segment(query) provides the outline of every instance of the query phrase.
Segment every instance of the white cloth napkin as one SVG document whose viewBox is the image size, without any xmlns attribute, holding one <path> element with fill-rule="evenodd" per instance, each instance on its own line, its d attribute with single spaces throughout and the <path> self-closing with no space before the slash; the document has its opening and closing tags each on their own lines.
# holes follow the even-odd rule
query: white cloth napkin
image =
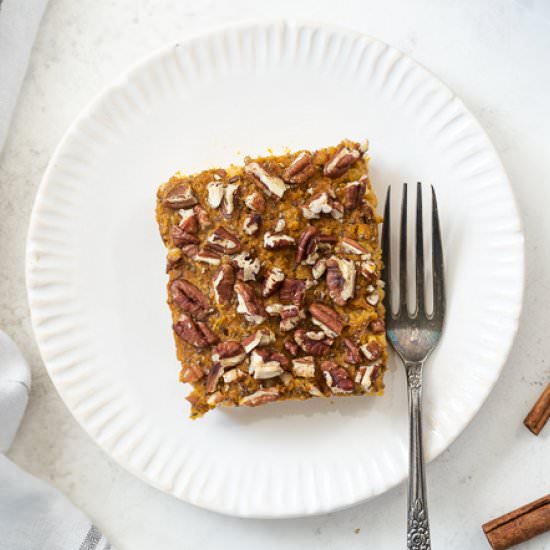
<svg viewBox="0 0 550 550">
<path fill-rule="evenodd" d="M 27 68 L 31 51 L 39 24 L 48 0 L 0 0 L 0 151 L 2 150 L 19 93 Z"/>
<path fill-rule="evenodd" d="M 20 351 L 14 343 L 4 332 L 0 331 L 0 549 L 5 550 L 114 550 L 95 525 L 61 493 L 45 483 L 20 469 L 3 454 L 9 449 L 24 413 L 28 399 L 30 384 L 30 369 Z"/>
</svg>

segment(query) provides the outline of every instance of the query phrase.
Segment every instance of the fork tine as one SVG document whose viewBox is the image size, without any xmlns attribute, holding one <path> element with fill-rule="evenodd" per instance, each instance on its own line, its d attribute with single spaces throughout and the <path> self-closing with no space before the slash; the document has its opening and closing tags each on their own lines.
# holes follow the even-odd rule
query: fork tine
<svg viewBox="0 0 550 550">
<path fill-rule="evenodd" d="M 416 222 L 416 315 L 422 315 L 425 310 L 424 272 L 424 258 L 423 235 L 423 217 L 422 194 L 422 184 L 417 182 Z"/>
<path fill-rule="evenodd" d="M 392 310 L 392 297 L 391 290 L 392 286 L 391 281 L 391 244 L 390 246 L 391 237 L 390 210 L 391 186 L 389 186 L 386 195 L 384 211 L 384 216 L 382 230 L 382 254 L 383 262 L 382 279 L 386 284 L 385 289 L 384 304 L 388 315 L 390 315 Z"/>
<path fill-rule="evenodd" d="M 433 285 L 434 293 L 433 318 L 434 317 L 442 321 L 445 314 L 446 301 L 445 297 L 444 274 L 444 266 L 442 244 L 439 220 L 437 202 L 434 188 L 432 187 L 432 242 Z"/>
<path fill-rule="evenodd" d="M 402 313 L 406 315 L 408 310 L 407 301 L 407 220 L 407 183 L 403 183 L 403 190 L 401 212 L 400 241 L 400 252 L 399 275 L 400 286 L 399 287 L 399 307 L 398 314 Z"/>
</svg>

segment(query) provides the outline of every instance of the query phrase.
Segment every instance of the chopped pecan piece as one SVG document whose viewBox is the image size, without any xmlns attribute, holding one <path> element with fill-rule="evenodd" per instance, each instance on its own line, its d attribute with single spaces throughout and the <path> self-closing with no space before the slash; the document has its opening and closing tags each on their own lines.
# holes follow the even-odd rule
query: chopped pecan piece
<svg viewBox="0 0 550 550">
<path fill-rule="evenodd" d="M 371 223 L 375 221 L 375 217 L 374 212 L 372 206 L 365 202 L 362 208 L 363 220 L 364 218 L 365 223 Z"/>
<path fill-rule="evenodd" d="M 206 386 L 206 392 L 210 393 L 214 392 L 217 386 L 219 380 L 223 372 L 223 366 L 219 363 L 214 363 L 209 372 L 207 377 Z"/>
<path fill-rule="evenodd" d="M 211 208 L 216 209 L 220 206 L 224 197 L 225 192 L 224 185 L 221 181 L 212 181 L 207 185 L 208 197 L 208 204 Z"/>
<path fill-rule="evenodd" d="M 322 258 L 318 260 L 315 263 L 312 267 L 312 275 L 316 281 L 317 280 L 320 279 L 324 274 L 326 271 L 327 267 L 326 263 L 326 259 Z"/>
<path fill-rule="evenodd" d="M 294 329 L 305 316 L 304 311 L 295 305 L 269 304 L 266 308 L 267 313 L 270 315 L 279 315 L 281 319 L 280 324 L 280 330 L 284 332 Z"/>
<path fill-rule="evenodd" d="M 224 400 L 223 394 L 219 391 L 216 391 L 209 396 L 207 400 L 207 404 L 212 407 L 213 407 Z"/>
<path fill-rule="evenodd" d="M 371 340 L 370 342 L 361 346 L 361 350 L 365 356 L 368 361 L 371 362 L 375 361 L 381 357 L 382 353 L 382 348 L 380 344 L 375 340 Z"/>
<path fill-rule="evenodd" d="M 330 338 L 322 331 L 317 332 L 313 331 L 307 331 L 304 329 L 297 329 L 294 333 L 294 337 L 295 341 L 302 350 L 307 353 L 316 356 L 324 356 L 329 352 L 334 340 Z"/>
<path fill-rule="evenodd" d="M 197 217 L 193 209 L 180 209 L 178 213 L 182 217 L 178 225 L 184 232 L 194 234 L 198 233 L 198 222 Z"/>
<path fill-rule="evenodd" d="M 260 329 L 255 332 L 251 334 L 242 341 L 242 345 L 246 353 L 250 353 L 254 349 L 259 346 L 263 346 L 268 345 L 275 342 L 275 336 L 273 332 L 267 328 L 263 328 L 265 329 Z"/>
<path fill-rule="evenodd" d="M 241 248 L 241 244 L 237 236 L 230 232 L 222 226 L 218 226 L 208 237 L 206 247 L 210 250 L 226 254 L 234 254 L 240 252 Z"/>
<path fill-rule="evenodd" d="M 262 284 L 262 297 L 268 297 L 275 293 L 278 290 L 285 278 L 285 275 L 283 271 L 277 267 L 273 267 L 267 271 L 265 278 Z"/>
<path fill-rule="evenodd" d="M 255 406 L 262 405 L 269 402 L 276 401 L 279 397 L 279 390 L 275 387 L 268 388 L 259 390 L 254 393 L 244 397 L 240 400 L 239 405 L 244 406 Z"/>
<path fill-rule="evenodd" d="M 241 380 L 246 377 L 246 373 L 242 370 L 239 368 L 233 368 L 223 374 L 223 379 L 226 384 L 229 384 L 233 382 Z"/>
<path fill-rule="evenodd" d="M 163 205 L 173 209 L 189 208 L 198 203 L 198 201 L 190 185 L 186 183 L 183 183 L 178 185 L 166 194 L 163 200 Z"/>
<path fill-rule="evenodd" d="M 315 376 L 315 361 L 313 356 L 305 356 L 292 360 L 292 368 L 294 376 L 302 377 L 311 378 Z"/>
<path fill-rule="evenodd" d="M 199 253 L 199 249 L 197 245 L 193 244 L 188 244 L 181 247 L 181 251 L 185 256 L 193 258 L 195 255 Z"/>
<path fill-rule="evenodd" d="M 211 225 L 211 221 L 206 210 L 199 205 L 194 206 L 194 211 L 197 218 L 198 224 L 201 229 L 205 229 Z"/>
<path fill-rule="evenodd" d="M 246 217 L 243 222 L 243 230 L 246 234 L 251 236 L 255 234 L 259 231 L 261 225 L 262 217 L 258 214 L 253 214 Z"/>
<path fill-rule="evenodd" d="M 315 226 L 308 225 L 301 233 L 298 239 L 295 261 L 295 266 L 300 264 L 301 262 L 314 255 L 316 250 L 318 230 Z"/>
<path fill-rule="evenodd" d="M 292 340 L 288 338 L 284 340 L 284 347 L 292 356 L 296 356 L 298 352 L 299 348 L 297 343 Z"/>
<path fill-rule="evenodd" d="M 254 281 L 261 270 L 261 263 L 259 258 L 253 258 L 249 252 L 243 252 L 237 255 L 231 257 L 231 264 L 237 269 L 237 278 L 244 281 Z"/>
<path fill-rule="evenodd" d="M 255 324 L 259 324 L 266 320 L 266 313 L 263 305 L 255 294 L 253 287 L 246 283 L 238 281 L 234 286 L 237 297 L 237 312 L 243 314 L 248 322 Z"/>
<path fill-rule="evenodd" d="M 348 393 L 354 390 L 354 384 L 349 374 L 344 367 L 339 366 L 333 361 L 323 361 L 321 364 L 321 369 L 327 385 L 333 393 Z"/>
<path fill-rule="evenodd" d="M 358 370 L 356 376 L 356 382 L 362 386 L 365 391 L 368 391 L 372 389 L 380 371 L 381 367 L 380 363 L 375 364 L 367 366 L 361 366 Z"/>
<path fill-rule="evenodd" d="M 361 262 L 361 266 L 360 271 L 361 275 L 366 278 L 368 282 L 373 283 L 377 280 L 376 265 L 375 261 L 370 260 L 366 260 Z"/>
<path fill-rule="evenodd" d="M 284 218 L 285 217 L 280 217 L 277 221 L 274 230 L 275 233 L 280 233 L 284 230 L 286 226 L 286 222 Z"/>
<path fill-rule="evenodd" d="M 196 235 L 187 232 L 178 225 L 175 225 L 170 228 L 170 236 L 174 245 L 180 248 L 188 244 L 199 244 L 200 240 Z"/>
<path fill-rule="evenodd" d="M 368 180 L 367 176 L 363 176 L 357 181 L 350 182 L 346 184 L 345 189 L 345 194 L 344 205 L 346 210 L 355 210 L 361 205 L 363 197 L 365 193 L 366 189 L 366 184 Z"/>
<path fill-rule="evenodd" d="M 261 166 L 256 162 L 252 162 L 244 166 L 245 173 L 249 175 L 257 186 L 268 196 L 275 196 L 279 198 L 282 198 L 287 188 L 287 186 L 281 178 L 277 176 L 271 175 Z"/>
<path fill-rule="evenodd" d="M 242 345 L 236 341 L 229 340 L 218 344 L 213 350 L 212 357 L 213 362 L 218 363 L 224 368 L 229 367 L 236 366 L 242 363 L 246 357 L 246 353 Z"/>
<path fill-rule="evenodd" d="M 318 387 L 314 384 L 309 384 L 308 387 L 308 393 L 313 396 L 316 397 L 325 397 L 324 395 Z"/>
<path fill-rule="evenodd" d="M 170 286 L 170 290 L 172 299 L 182 310 L 198 320 L 204 320 L 210 312 L 210 305 L 208 300 L 198 288 L 190 282 L 183 279 L 175 279 Z"/>
<path fill-rule="evenodd" d="M 233 288 L 235 281 L 235 275 L 233 267 L 228 264 L 224 264 L 217 270 L 213 278 L 213 285 L 215 298 L 217 303 L 225 306 L 231 302 L 233 294 Z"/>
<path fill-rule="evenodd" d="M 212 331 L 206 322 L 202 321 L 197 321 L 197 327 L 203 335 L 208 344 L 211 345 L 218 344 L 219 340 L 218 336 Z"/>
<path fill-rule="evenodd" d="M 348 237 L 343 237 L 341 243 L 341 248 L 342 252 L 350 254 L 365 255 L 369 253 L 367 249 L 358 242 Z"/>
<path fill-rule="evenodd" d="M 312 322 L 321 328 L 322 331 L 330 337 L 333 338 L 341 334 L 344 326 L 344 322 L 340 314 L 325 304 L 316 301 L 309 306 L 309 311 L 312 316 Z"/>
<path fill-rule="evenodd" d="M 221 206 L 221 210 L 222 214 L 225 218 L 232 218 L 236 211 L 236 199 L 238 192 L 239 184 L 228 184 L 224 190 L 224 194 Z"/>
<path fill-rule="evenodd" d="M 251 210 L 261 213 L 265 210 L 265 199 L 261 194 L 257 192 L 253 192 L 253 193 L 245 198 L 245 205 Z"/>
<path fill-rule="evenodd" d="M 336 178 L 340 177 L 360 158 L 361 154 L 358 149 L 341 146 L 329 160 L 325 165 L 323 172 L 324 175 L 332 178 Z"/>
<path fill-rule="evenodd" d="M 174 324 L 173 329 L 177 336 L 186 342 L 198 348 L 204 348 L 208 346 L 208 343 L 202 332 L 200 331 L 191 317 L 185 314 L 181 314 L 177 322 Z"/>
<path fill-rule="evenodd" d="M 263 239 L 264 247 L 270 250 L 291 247 L 295 245 L 295 239 L 288 235 L 269 232 L 266 232 Z"/>
<path fill-rule="evenodd" d="M 375 334 L 378 334 L 385 333 L 385 324 L 383 320 L 381 319 L 375 319 L 370 323 L 369 327 L 371 331 Z"/>
<path fill-rule="evenodd" d="M 192 364 L 183 366 L 182 371 L 180 375 L 180 381 L 184 383 L 195 382 L 203 378 L 204 377 L 204 373 L 198 364 Z"/>
<path fill-rule="evenodd" d="M 344 361 L 350 364 L 355 365 L 359 364 L 361 360 L 361 356 L 360 353 L 359 348 L 350 338 L 344 338 L 343 342 L 346 348 L 346 353 L 344 356 Z"/>
<path fill-rule="evenodd" d="M 206 250 L 196 252 L 198 253 L 192 258 L 196 261 L 209 264 L 210 265 L 220 265 L 221 261 L 221 257 L 218 253 L 211 251 Z"/>
<path fill-rule="evenodd" d="M 183 253 L 182 249 L 176 247 L 172 248 L 168 248 L 167 253 L 167 273 L 181 260 Z M 193 244 L 189 246 L 194 246 Z"/>
<path fill-rule="evenodd" d="M 330 214 L 336 218 L 337 216 L 342 217 L 340 210 L 333 214 L 335 202 L 324 190 L 322 193 L 317 193 L 307 200 L 302 207 L 302 213 L 307 220 L 312 220 L 321 217 L 321 214 Z"/>
<path fill-rule="evenodd" d="M 333 256 L 327 261 L 327 269 L 326 282 L 330 296 L 334 303 L 341 306 L 345 304 L 347 300 L 353 297 L 355 289 L 356 269 L 353 261 Z"/>
<path fill-rule="evenodd" d="M 288 166 L 283 173 L 283 179 L 289 183 L 298 184 L 304 183 L 306 181 L 315 174 L 315 168 L 312 161 L 312 156 L 310 152 L 305 151 L 298 154 L 289 166 Z"/>
<path fill-rule="evenodd" d="M 380 297 L 379 293 L 375 290 L 371 291 L 366 297 L 366 300 L 368 304 L 374 307 L 379 303 Z"/>
<path fill-rule="evenodd" d="M 254 350 L 250 356 L 249 373 L 254 376 L 255 379 L 266 379 L 278 376 L 283 372 L 280 361 L 272 357 L 272 353 L 267 350 L 263 349 L 261 350 Z"/>
<path fill-rule="evenodd" d="M 302 308 L 305 298 L 306 282 L 303 280 L 286 278 L 282 284 L 279 293 L 280 300 L 284 303 L 291 303 Z"/>
</svg>

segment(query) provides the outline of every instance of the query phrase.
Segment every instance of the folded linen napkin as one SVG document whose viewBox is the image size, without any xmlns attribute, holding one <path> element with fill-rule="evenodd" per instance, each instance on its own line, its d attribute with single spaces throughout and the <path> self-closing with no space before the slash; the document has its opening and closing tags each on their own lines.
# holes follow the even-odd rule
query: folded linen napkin
<svg viewBox="0 0 550 550">
<path fill-rule="evenodd" d="M 31 51 L 39 24 L 48 0 L 0 0 L 0 151 L 2 150 L 19 93 L 27 68 Z"/>
<path fill-rule="evenodd" d="M 97 527 L 60 492 L 19 468 L 3 454 L 9 449 L 22 418 L 27 404 L 30 385 L 30 369 L 20 351 L 11 339 L 0 329 L 0 540 L 0 545 L 3 550 L 114 550 Z"/>
</svg>

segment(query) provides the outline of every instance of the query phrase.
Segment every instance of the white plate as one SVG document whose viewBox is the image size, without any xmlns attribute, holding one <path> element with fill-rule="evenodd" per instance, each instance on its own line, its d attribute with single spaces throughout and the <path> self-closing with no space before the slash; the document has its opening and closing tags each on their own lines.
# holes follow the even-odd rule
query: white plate
<svg viewBox="0 0 550 550">
<path fill-rule="evenodd" d="M 388 184 L 419 180 L 435 185 L 439 199 L 448 275 L 448 321 L 443 339 L 426 371 L 425 434 L 428 460 L 443 452 L 473 417 L 497 380 L 516 331 L 523 289 L 523 239 L 511 188 L 499 160 L 485 133 L 459 99 L 417 63 L 381 42 L 353 32 L 317 25 L 278 22 L 241 25 L 203 34 L 160 51 L 136 65 L 93 101 L 67 132 L 50 163 L 37 196 L 28 239 L 27 282 L 34 329 L 48 372 L 71 412 L 105 451 L 129 470 L 156 487 L 199 506 L 234 515 L 264 517 L 300 516 L 336 510 L 378 495 L 403 480 L 407 471 L 407 417 L 403 368 L 394 364 L 387 376 L 385 397 L 271 405 L 264 408 L 213 412 L 197 422 L 188 420 L 187 388 L 179 383 L 165 292 L 164 252 L 154 219 L 156 187 L 178 169 L 187 173 L 243 160 L 241 154 L 257 155 L 272 149 L 313 147 L 334 144 L 344 137 L 371 141 L 372 179 L 381 198 Z"/>
</svg>

